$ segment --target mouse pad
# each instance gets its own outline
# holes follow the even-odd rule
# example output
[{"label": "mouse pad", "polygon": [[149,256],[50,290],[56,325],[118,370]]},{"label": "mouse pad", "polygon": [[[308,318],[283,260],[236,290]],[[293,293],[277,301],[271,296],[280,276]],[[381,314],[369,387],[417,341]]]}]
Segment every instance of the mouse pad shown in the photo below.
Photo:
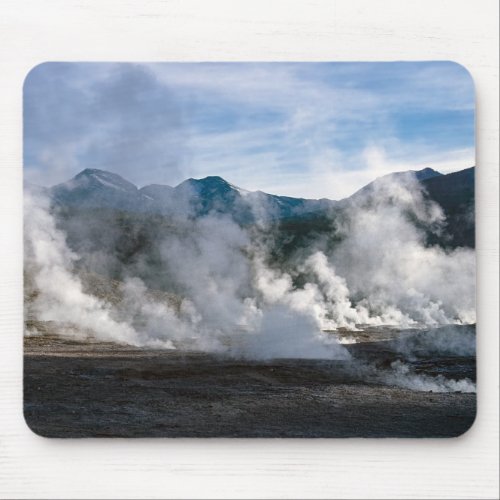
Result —
[{"label": "mouse pad", "polygon": [[26,77],[24,89],[24,417],[32,432],[47,437],[454,437],[470,429],[476,414],[475,218],[474,211],[475,142],[473,81],[465,68],[452,62],[246,63],[51,63],[38,64]]}]

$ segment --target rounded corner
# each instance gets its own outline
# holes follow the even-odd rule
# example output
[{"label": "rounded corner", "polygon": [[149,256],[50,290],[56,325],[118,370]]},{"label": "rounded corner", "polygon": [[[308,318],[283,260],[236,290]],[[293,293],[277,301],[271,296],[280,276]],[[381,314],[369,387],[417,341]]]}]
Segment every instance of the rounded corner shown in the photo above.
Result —
[{"label": "rounded corner", "polygon": [[476,404],[476,411],[475,411],[473,419],[469,425],[461,433],[454,436],[453,437],[453,438],[458,439],[467,439],[467,436],[475,426],[477,419],[478,415],[477,406]]},{"label": "rounded corner", "polygon": [[35,428],[30,421],[30,417],[28,416],[26,412],[26,408],[23,408],[23,413],[22,411],[23,416],[23,420],[25,425],[30,432],[38,438],[41,438],[46,439],[50,437],[49,435],[45,435]]},{"label": "rounded corner", "polygon": [[34,65],[34,66],[29,69],[25,76],[23,80],[22,89],[23,89],[23,93],[25,92],[26,86],[29,82],[29,81],[33,76],[35,74],[39,71],[41,70],[39,69],[53,63],[50,61],[44,61]]},{"label": "rounded corner", "polygon": [[474,99],[475,101],[476,89],[474,78],[469,69],[463,64],[454,60],[447,60],[446,62],[461,72],[464,73],[468,80],[469,80],[473,95],[474,95]]}]

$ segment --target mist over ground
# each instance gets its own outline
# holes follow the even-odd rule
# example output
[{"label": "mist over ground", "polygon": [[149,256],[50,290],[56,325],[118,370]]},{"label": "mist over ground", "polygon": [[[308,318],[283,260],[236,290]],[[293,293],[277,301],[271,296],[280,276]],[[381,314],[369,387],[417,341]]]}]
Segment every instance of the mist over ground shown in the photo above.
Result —
[{"label": "mist over ground", "polygon": [[[349,360],[350,354],[335,333],[385,325],[401,329],[415,328],[423,330],[443,325],[475,324],[475,256],[473,248],[432,244],[433,238],[445,243],[448,221],[442,207],[428,197],[425,189],[414,175],[387,176],[372,183],[366,193],[327,207],[321,214],[321,227],[303,234],[286,230],[290,223],[307,224],[300,214],[294,218],[278,219],[268,197],[247,195],[226,214],[216,206],[199,215],[197,192],[184,191],[184,204],[168,215],[64,206],[39,189],[25,191],[25,280],[26,312],[29,318],[60,323],[63,334],[154,348],[199,350],[250,359],[301,358]],[[418,337],[420,348],[453,353],[472,352],[476,340],[459,332],[450,342],[431,334]],[[402,364],[395,364],[390,376],[416,388],[424,382],[414,380]],[[438,384],[453,391],[456,387],[442,380],[426,381],[425,387]],[[412,341],[399,341],[400,348],[411,349]],[[459,384],[460,390],[472,390],[469,384]],[[36,327],[27,332],[36,335]]]}]

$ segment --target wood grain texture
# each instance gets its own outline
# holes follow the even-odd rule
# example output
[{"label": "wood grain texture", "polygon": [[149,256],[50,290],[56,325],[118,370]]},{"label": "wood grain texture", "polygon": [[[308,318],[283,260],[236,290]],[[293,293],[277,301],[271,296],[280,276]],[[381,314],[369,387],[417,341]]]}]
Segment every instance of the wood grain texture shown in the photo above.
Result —
[{"label": "wood grain texture", "polygon": [[[0,498],[324,498],[498,498],[498,298],[498,0],[420,0],[414,3],[397,0],[222,1],[106,0],[3,0],[0,6],[0,252]],[[461,438],[449,440],[89,440],[49,440],[32,435],[22,419],[22,81],[31,67],[46,60],[110,61],[375,60],[455,60],[469,69],[475,81],[477,94],[477,174],[478,338],[478,418],[472,429]]]}]

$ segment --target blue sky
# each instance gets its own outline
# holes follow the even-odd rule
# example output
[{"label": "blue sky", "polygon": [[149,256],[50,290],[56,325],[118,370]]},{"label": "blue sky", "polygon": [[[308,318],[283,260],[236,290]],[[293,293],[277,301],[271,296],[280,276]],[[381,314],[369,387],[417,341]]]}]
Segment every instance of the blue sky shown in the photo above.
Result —
[{"label": "blue sky", "polygon": [[98,168],[116,172],[139,186],[153,183],[175,185],[187,178],[220,175],[233,184],[249,189],[291,196],[338,199],[347,196],[376,177],[394,171],[431,167],[446,173],[474,165],[474,93],[472,80],[464,68],[451,62],[395,62],[391,63],[165,63],[143,64],[109,63],[45,63],[34,68],[27,76],[24,87],[24,156],[25,176],[28,181],[47,186],[67,180],[85,168]]}]

